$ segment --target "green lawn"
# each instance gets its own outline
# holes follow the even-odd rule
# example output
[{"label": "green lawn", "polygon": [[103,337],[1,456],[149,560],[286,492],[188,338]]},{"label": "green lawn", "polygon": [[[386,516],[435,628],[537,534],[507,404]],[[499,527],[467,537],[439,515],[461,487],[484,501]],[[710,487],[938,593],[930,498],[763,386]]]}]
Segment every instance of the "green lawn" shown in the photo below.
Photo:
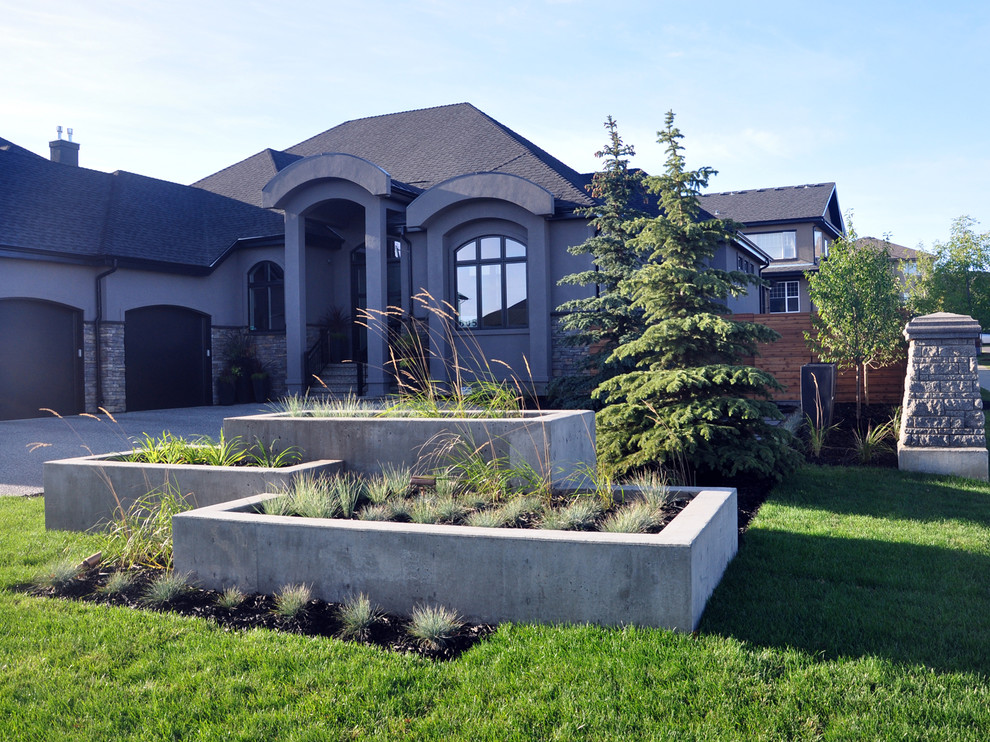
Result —
[{"label": "green lawn", "polygon": [[81,558],[93,545],[89,536],[44,532],[42,501],[0,498],[0,740],[435,739],[439,740],[878,739],[990,739],[990,486],[881,470],[806,468],[776,492],[754,521],[694,637],[659,630],[507,625],[453,662],[442,664],[328,640],[261,632],[228,634],[201,620],[33,598],[12,589],[66,551]]}]

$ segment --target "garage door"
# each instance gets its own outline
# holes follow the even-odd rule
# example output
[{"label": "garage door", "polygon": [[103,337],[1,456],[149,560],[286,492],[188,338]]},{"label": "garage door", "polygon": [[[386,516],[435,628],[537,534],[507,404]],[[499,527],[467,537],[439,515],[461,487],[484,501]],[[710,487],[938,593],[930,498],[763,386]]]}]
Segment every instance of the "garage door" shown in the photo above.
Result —
[{"label": "garage door", "polygon": [[40,300],[19,298],[15,299],[0,299],[0,419],[15,419],[44,416],[41,408],[51,409],[63,415],[77,414],[83,411],[82,311],[65,305]]},{"label": "garage door", "polygon": [[212,396],[209,352],[211,324],[209,316],[184,307],[161,305],[135,309],[125,312],[125,380],[126,408],[130,411],[207,405],[212,403]]}]

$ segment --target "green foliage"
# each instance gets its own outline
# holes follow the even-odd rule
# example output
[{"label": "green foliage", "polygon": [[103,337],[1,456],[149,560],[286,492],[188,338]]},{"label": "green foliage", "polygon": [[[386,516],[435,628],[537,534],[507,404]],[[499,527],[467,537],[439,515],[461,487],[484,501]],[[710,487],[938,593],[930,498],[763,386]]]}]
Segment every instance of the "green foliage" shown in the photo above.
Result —
[{"label": "green foliage", "polygon": [[644,215],[645,197],[643,189],[643,173],[629,166],[629,158],[636,154],[633,146],[623,143],[616,122],[610,115],[604,125],[608,133],[608,143],[594,155],[603,160],[602,170],[594,175],[589,190],[596,200],[596,206],[577,212],[587,218],[595,233],[581,244],[568,248],[572,254],[590,256],[591,266],[561,279],[558,284],[595,287],[594,295],[565,302],[557,308],[562,315],[560,323],[568,342],[590,348],[586,368],[579,374],[555,380],[550,393],[563,406],[574,403],[583,407],[596,382],[622,371],[622,365],[609,359],[611,352],[620,344],[643,330],[642,313],[633,307],[629,297],[617,291],[619,284],[633,275],[643,262],[643,251],[634,243],[636,219]]},{"label": "green foliage", "polygon": [[868,425],[866,432],[862,433],[858,430],[853,430],[854,448],[859,464],[870,464],[878,453],[891,449],[887,439],[892,436],[895,421],[891,420],[876,426]]},{"label": "green foliage", "polygon": [[175,485],[168,482],[161,487],[136,500],[126,511],[119,507],[105,534],[101,534],[103,552],[106,560],[122,569],[138,566],[166,569],[172,566],[172,516],[191,508]]},{"label": "green foliage", "polygon": [[594,529],[597,519],[602,515],[602,503],[596,498],[582,495],[564,507],[545,510],[540,526],[544,529],[555,530],[577,530],[584,531]]},{"label": "green foliage", "polygon": [[115,571],[107,580],[105,584],[98,589],[98,593],[111,597],[118,596],[124,593],[134,584],[135,578],[135,573],[128,571]]},{"label": "green foliage", "polygon": [[218,606],[227,610],[233,610],[239,607],[245,601],[247,596],[236,586],[226,588],[218,597],[216,601]]},{"label": "green foliage", "polygon": [[614,533],[646,533],[657,525],[659,513],[650,503],[644,501],[627,504],[621,507],[606,517],[600,528],[601,532]]},{"label": "green foliage", "polygon": [[618,473],[657,465],[673,467],[686,461],[690,476],[757,476],[779,478],[797,463],[790,433],[766,420],[781,417],[768,395],[779,386],[771,374],[739,363],[742,357],[755,355],[757,344],[776,340],[777,334],[763,325],[728,320],[725,300],[742,294],[758,279],[741,272],[716,269],[710,266],[717,248],[733,237],[734,225],[719,219],[699,221],[698,194],[715,172],[710,168],[686,171],[673,114],[667,113],[665,129],[657,136],[668,152],[665,173],[645,179],[648,189],[660,197],[661,215],[637,221],[635,243],[646,255],[646,263],[617,287],[643,315],[647,329],[618,347],[610,357],[634,365],[633,370],[602,382],[593,393],[608,404],[597,414],[599,457],[614,462]]},{"label": "green foliage", "polygon": [[40,573],[34,579],[35,584],[51,587],[59,589],[63,589],[74,581],[79,575],[81,570],[78,562],[68,558],[63,558],[49,565]]},{"label": "green foliage", "polygon": [[935,242],[930,253],[919,251],[916,276],[909,282],[909,304],[912,314],[919,315],[942,311],[968,315],[979,321],[982,327],[990,327],[990,232],[978,233],[973,230],[978,222],[967,216],[961,216],[953,221],[950,240],[945,243]]},{"label": "green foliage", "polygon": [[861,395],[869,402],[867,375],[869,369],[888,365],[897,359],[903,348],[902,332],[904,321],[901,310],[901,295],[895,267],[884,244],[868,243],[856,245],[856,235],[851,223],[851,216],[847,216],[849,235],[834,241],[830,247],[828,256],[822,259],[819,272],[808,272],[809,296],[818,311],[811,316],[815,332],[805,334],[809,346],[823,361],[857,369],[857,421],[860,417]]},{"label": "green foliage", "polygon": [[380,609],[372,603],[366,594],[360,594],[346,600],[339,608],[338,615],[341,625],[339,633],[342,638],[361,641],[367,639],[373,626],[382,616]]},{"label": "green foliage", "polygon": [[280,617],[287,620],[296,620],[301,618],[312,598],[312,590],[305,584],[293,585],[289,584],[282,587],[274,597],[275,606],[273,610]]},{"label": "green foliage", "polygon": [[173,603],[189,590],[188,575],[167,571],[153,580],[147,587],[141,599],[142,604],[150,607],[161,608]]},{"label": "green foliage", "polygon": [[412,612],[408,633],[422,645],[434,649],[442,648],[450,643],[456,636],[463,624],[456,612],[439,605],[432,606],[427,605],[415,607]]}]

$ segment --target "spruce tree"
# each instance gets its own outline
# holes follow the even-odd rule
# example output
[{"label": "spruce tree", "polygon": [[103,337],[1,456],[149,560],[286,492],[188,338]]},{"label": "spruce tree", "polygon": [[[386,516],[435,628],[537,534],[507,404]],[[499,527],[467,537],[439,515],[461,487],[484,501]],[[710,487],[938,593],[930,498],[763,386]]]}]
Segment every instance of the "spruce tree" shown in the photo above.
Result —
[{"label": "spruce tree", "polygon": [[630,167],[630,158],[635,155],[634,147],[623,142],[616,121],[609,115],[604,125],[608,135],[608,143],[594,155],[603,160],[602,170],[594,175],[589,189],[596,202],[595,206],[579,211],[579,215],[587,217],[595,233],[583,243],[568,248],[573,255],[590,255],[593,267],[564,277],[558,283],[585,286],[595,289],[592,295],[568,301],[557,307],[561,315],[560,326],[566,332],[565,342],[590,349],[583,368],[575,374],[555,381],[549,393],[560,406],[586,406],[595,385],[619,372],[623,366],[606,361],[618,346],[643,330],[642,312],[632,309],[630,298],[617,291],[618,284],[631,277],[642,264],[644,255],[633,243],[636,219],[644,214],[643,173]]},{"label": "spruce tree", "polygon": [[668,113],[658,139],[668,152],[664,174],[646,178],[647,189],[660,197],[660,215],[636,220],[634,245],[646,255],[646,262],[617,288],[642,315],[646,326],[640,335],[626,340],[612,353],[609,361],[631,363],[633,370],[602,382],[593,393],[607,403],[597,416],[598,453],[620,472],[662,465],[686,478],[702,482],[743,475],[778,479],[798,462],[789,431],[767,420],[780,418],[780,413],[769,399],[771,390],[781,388],[771,374],[740,363],[742,357],[755,355],[757,344],[775,340],[779,335],[761,324],[731,321],[726,304],[727,297],[742,295],[756,279],[742,272],[714,269],[710,263],[720,245],[733,238],[735,225],[719,219],[701,220],[697,197],[715,171],[709,167],[687,171],[672,111]]}]

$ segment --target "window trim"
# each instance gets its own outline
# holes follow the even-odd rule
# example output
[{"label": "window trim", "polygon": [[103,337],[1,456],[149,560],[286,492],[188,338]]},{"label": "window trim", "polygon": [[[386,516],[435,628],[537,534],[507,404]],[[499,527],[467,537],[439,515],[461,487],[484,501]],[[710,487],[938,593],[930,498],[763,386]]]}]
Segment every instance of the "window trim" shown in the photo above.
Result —
[{"label": "window trim", "polygon": [[[458,316],[457,325],[460,329],[478,332],[496,332],[526,329],[530,326],[529,313],[528,267],[529,255],[529,247],[524,242],[516,237],[505,234],[486,233],[458,243],[452,252],[452,261],[454,305]],[[482,304],[483,290],[483,267],[499,267],[500,310],[500,322],[498,326],[485,327],[480,324],[484,317]],[[522,323],[510,323],[510,308],[508,304],[508,280],[506,267],[510,265],[522,265],[524,270],[524,287],[525,317]],[[474,268],[476,322],[475,326],[462,324],[460,320],[459,271],[461,267]],[[494,238],[499,239],[499,255],[495,257],[482,257],[482,241]],[[513,243],[521,248],[522,255],[507,256],[507,242]],[[473,257],[459,260],[458,255],[463,249],[474,245]]]}]

